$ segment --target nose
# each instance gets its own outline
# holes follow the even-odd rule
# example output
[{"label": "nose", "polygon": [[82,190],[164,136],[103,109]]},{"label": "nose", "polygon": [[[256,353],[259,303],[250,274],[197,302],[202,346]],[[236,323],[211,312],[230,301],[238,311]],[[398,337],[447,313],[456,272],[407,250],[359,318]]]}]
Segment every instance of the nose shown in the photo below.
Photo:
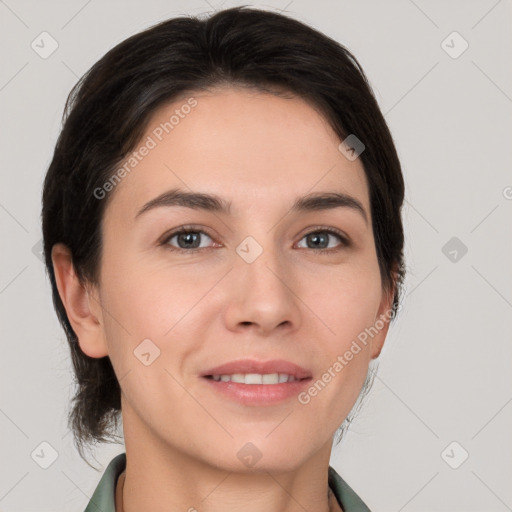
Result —
[{"label": "nose", "polygon": [[224,320],[228,329],[232,331],[243,331],[252,330],[260,336],[268,336],[276,330],[288,333],[300,328],[301,321],[300,298],[298,294],[300,286],[297,273],[290,264],[283,261],[283,257],[276,252],[266,248],[262,254],[252,261],[236,254],[234,265],[229,278],[228,303],[224,312]]}]

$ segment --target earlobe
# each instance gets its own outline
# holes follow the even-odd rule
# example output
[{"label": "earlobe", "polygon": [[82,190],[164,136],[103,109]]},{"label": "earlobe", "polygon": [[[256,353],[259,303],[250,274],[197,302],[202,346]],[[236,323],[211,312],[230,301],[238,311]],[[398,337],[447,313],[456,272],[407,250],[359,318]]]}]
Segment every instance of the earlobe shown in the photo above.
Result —
[{"label": "earlobe", "polygon": [[70,323],[78,339],[80,347],[85,354],[91,357],[99,358],[109,355],[103,329],[101,311],[101,306],[95,297],[91,296],[92,292],[86,289],[80,282],[74,268],[71,253],[68,247],[61,243],[53,245],[51,254],[57,286],[61,300],[65,308]]}]

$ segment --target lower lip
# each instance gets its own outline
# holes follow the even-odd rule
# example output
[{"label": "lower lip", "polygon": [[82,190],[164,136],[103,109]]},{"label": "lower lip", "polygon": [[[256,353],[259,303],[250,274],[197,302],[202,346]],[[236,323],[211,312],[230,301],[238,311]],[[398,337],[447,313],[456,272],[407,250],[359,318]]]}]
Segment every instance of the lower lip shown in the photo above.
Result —
[{"label": "lower lip", "polygon": [[310,382],[312,378],[307,378],[302,380],[277,384],[246,384],[231,382],[217,381],[211,378],[202,377],[211,387],[214,390],[245,405],[273,405],[297,396]]}]

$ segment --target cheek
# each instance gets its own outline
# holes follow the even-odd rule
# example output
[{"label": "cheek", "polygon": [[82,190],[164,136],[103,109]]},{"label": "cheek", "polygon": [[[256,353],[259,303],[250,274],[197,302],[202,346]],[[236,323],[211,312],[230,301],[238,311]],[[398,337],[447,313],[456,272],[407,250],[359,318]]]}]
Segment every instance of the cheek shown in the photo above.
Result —
[{"label": "cheek", "polygon": [[149,267],[134,261],[118,259],[115,264],[105,265],[105,278],[104,285],[108,292],[108,300],[109,306],[126,329],[135,336],[160,339],[190,311],[210,285],[208,280],[194,280],[194,275],[179,268],[163,268],[159,266]]},{"label": "cheek", "polygon": [[[225,273],[223,268],[216,265],[193,270],[194,265],[163,265],[162,260],[150,266],[142,260],[119,255],[105,261],[103,266],[106,318],[110,339],[129,338],[132,350],[144,339],[149,338],[161,345],[178,333],[193,332],[197,329],[197,322],[204,324],[215,321],[215,315],[228,306],[230,291],[238,288],[236,275],[232,274],[219,283],[219,276]],[[283,278],[290,283],[298,305],[302,312],[303,329],[311,334],[316,333],[315,338],[324,353],[329,355],[343,353],[355,338],[374,322],[381,296],[380,275],[376,261],[361,258],[341,265],[295,265]],[[215,293],[210,293],[215,286],[219,286]]]},{"label": "cheek", "polygon": [[370,345],[364,331],[374,325],[382,295],[380,275],[377,265],[371,262],[367,265],[333,268],[328,272],[304,278],[300,296],[313,312],[316,319],[309,328],[315,340],[315,356],[322,362],[320,373],[308,389],[301,402],[307,407],[313,417],[322,418],[326,425],[331,424],[335,429],[336,423],[344,420],[354,404],[360,392],[366,377],[370,360]]},{"label": "cheek", "polygon": [[[201,352],[203,339],[209,326],[216,330],[219,310],[218,304],[213,304],[208,292],[219,280],[217,273],[204,273],[192,272],[187,268],[178,266],[162,268],[162,264],[151,266],[119,259],[114,266],[105,264],[105,279],[103,284],[108,294],[105,298],[105,310],[109,312],[105,317],[105,333],[109,347],[109,354],[117,374],[121,376],[130,371],[149,389],[153,378],[157,378],[158,386],[162,384],[154,374],[159,366],[171,372],[180,374],[183,370],[183,364],[187,363],[194,354]],[[158,356],[150,366],[144,368],[137,356],[150,352],[149,359]],[[170,377],[164,372],[164,380]],[[179,387],[175,391],[181,393]]]},{"label": "cheek", "polygon": [[310,308],[321,321],[324,338],[328,341],[329,351],[336,350],[344,350],[362,332],[374,323],[382,296],[380,274],[376,266],[357,266],[334,268],[328,272],[308,278],[301,292],[305,302],[311,304]]}]

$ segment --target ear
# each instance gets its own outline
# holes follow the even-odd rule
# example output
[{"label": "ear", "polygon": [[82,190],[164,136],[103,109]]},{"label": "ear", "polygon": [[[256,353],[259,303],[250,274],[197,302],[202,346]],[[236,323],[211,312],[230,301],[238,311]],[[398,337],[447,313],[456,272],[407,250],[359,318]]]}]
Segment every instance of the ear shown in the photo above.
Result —
[{"label": "ear", "polygon": [[382,297],[374,323],[372,332],[378,331],[371,339],[371,358],[374,359],[380,355],[387,335],[390,323],[393,302],[395,290],[395,281],[389,289],[383,289]]},{"label": "ear", "polygon": [[61,243],[53,245],[51,254],[58,291],[71,325],[78,339],[81,350],[87,355],[94,358],[99,358],[109,355],[103,329],[101,305],[98,298],[93,295],[94,290],[88,291],[79,281],[73,265],[71,252],[68,247]]}]

